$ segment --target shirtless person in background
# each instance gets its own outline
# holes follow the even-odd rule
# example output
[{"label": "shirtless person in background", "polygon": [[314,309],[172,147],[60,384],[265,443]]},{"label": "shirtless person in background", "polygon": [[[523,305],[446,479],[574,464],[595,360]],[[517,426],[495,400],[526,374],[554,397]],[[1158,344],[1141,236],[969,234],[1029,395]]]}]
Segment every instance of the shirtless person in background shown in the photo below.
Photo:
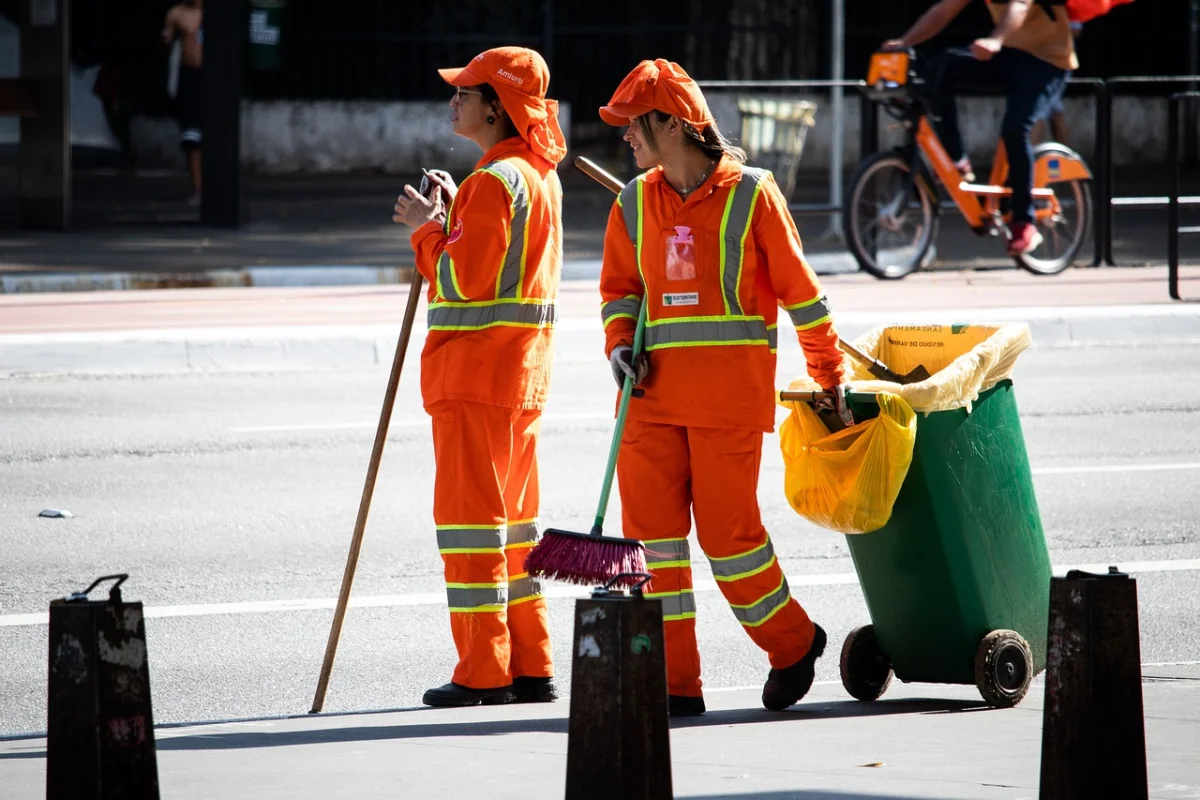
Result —
[{"label": "shirtless person in background", "polygon": [[203,118],[203,0],[184,0],[172,8],[166,16],[162,35],[164,43],[170,45],[178,38],[181,43],[181,66],[178,84],[177,100],[181,135],[181,147],[186,155],[194,192],[189,202],[194,205],[199,203],[201,191],[201,153]]}]

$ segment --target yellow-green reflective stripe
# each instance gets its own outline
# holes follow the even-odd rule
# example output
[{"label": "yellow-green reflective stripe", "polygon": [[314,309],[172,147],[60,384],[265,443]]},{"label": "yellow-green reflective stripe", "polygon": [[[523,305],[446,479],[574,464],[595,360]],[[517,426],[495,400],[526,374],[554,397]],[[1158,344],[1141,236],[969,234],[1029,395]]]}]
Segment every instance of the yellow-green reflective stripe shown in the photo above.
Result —
[{"label": "yellow-green reflective stripe", "polygon": [[553,302],[500,300],[466,304],[435,303],[430,306],[427,315],[428,330],[475,330],[496,326],[549,327],[556,321],[556,306]]},{"label": "yellow-green reflective stripe", "polygon": [[639,314],[641,305],[641,298],[633,295],[602,303],[602,318],[605,328],[614,319],[621,317],[628,317],[636,320]]},{"label": "yellow-green reflective stripe", "polygon": [[652,350],[660,348],[703,345],[770,345],[771,340],[764,319],[759,317],[722,318],[718,317],[702,318],[688,318],[666,319],[648,323],[645,334],[646,350]]},{"label": "yellow-green reflective stripe", "polygon": [[782,579],[778,588],[753,603],[744,606],[729,604],[735,616],[744,626],[753,627],[763,624],[772,616],[785,606],[790,598],[790,591],[786,579]]},{"label": "yellow-green reflective stripe", "polygon": [[721,269],[726,313],[737,315],[744,313],[738,295],[742,279],[745,251],[745,241],[750,230],[753,211],[766,171],[743,166],[740,181],[732,187],[728,196],[720,232],[721,254]]},{"label": "yellow-green reflective stripe", "polygon": [[668,592],[646,593],[644,597],[661,600],[664,620],[671,618],[679,619],[695,615],[696,609],[693,591],[689,589],[681,592]]},{"label": "yellow-green reflective stripe", "polygon": [[644,542],[647,565],[666,566],[675,566],[686,565],[690,563],[690,547],[686,538]]},{"label": "yellow-green reflective stripe", "polygon": [[448,251],[444,250],[438,261],[437,278],[437,291],[438,295],[448,300],[455,301],[465,300],[458,286],[455,274],[454,262]]},{"label": "yellow-green reflective stripe", "polygon": [[[728,194],[722,216],[719,234],[719,247],[720,269],[724,293],[724,309],[726,314],[741,313],[741,309],[737,304],[737,296],[736,271],[727,272],[729,241],[727,234],[728,226],[737,190],[736,183]],[[732,276],[733,283],[732,290],[730,285]]]},{"label": "yellow-green reflective stripe", "polygon": [[536,543],[539,534],[538,525],[536,521],[513,523],[508,524],[506,544],[510,546],[528,543]]},{"label": "yellow-green reflective stripe", "polygon": [[827,298],[823,296],[804,303],[785,307],[796,329],[807,329],[816,326],[830,318],[831,310]]},{"label": "yellow-green reflective stripe", "polygon": [[522,175],[516,167],[504,161],[496,161],[480,169],[502,181],[511,199],[510,208],[513,216],[509,231],[507,248],[502,268],[497,279],[497,298],[519,298],[526,256],[527,226],[529,203],[529,194]]},{"label": "yellow-green reflective stripe", "polygon": [[507,602],[507,584],[492,585],[484,584],[447,584],[448,605],[451,611],[474,611],[497,610],[503,609]]},{"label": "yellow-green reflective stripe", "polygon": [[505,534],[503,526],[477,527],[473,526],[451,527],[438,527],[436,534],[439,552],[502,552]]},{"label": "yellow-green reflective stripe", "polygon": [[728,582],[739,580],[762,572],[776,562],[776,557],[771,543],[768,539],[766,543],[748,552],[733,556],[717,558],[709,557],[715,581]]},{"label": "yellow-green reflective stripe", "polygon": [[540,579],[532,576],[526,576],[515,579],[509,581],[509,604],[523,599],[540,595],[542,591],[542,584]]}]

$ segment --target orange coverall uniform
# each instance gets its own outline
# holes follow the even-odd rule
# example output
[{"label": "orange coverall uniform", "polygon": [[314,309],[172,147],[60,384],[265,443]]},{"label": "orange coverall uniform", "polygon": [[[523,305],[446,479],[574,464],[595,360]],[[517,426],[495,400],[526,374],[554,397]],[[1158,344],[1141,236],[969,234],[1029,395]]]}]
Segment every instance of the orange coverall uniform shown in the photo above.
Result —
[{"label": "orange coverall uniform", "polygon": [[694,513],[698,541],[736,618],[777,669],[789,667],[808,654],[815,627],[791,594],[761,520],[756,493],[764,432],[773,430],[778,305],[782,304],[806,354],[808,371],[824,388],[841,384],[843,363],[826,298],[802,251],[798,232],[772,175],[722,157],[709,180],[684,202],[655,167],[626,186],[609,215],[600,281],[607,352],[632,342],[641,302],[649,302],[645,344],[651,363],[643,397],[633,399],[617,462],[624,535],[645,541],[649,569],[655,574],[647,592],[663,601],[669,694],[700,697],[701,681],[688,537]]},{"label": "orange coverall uniform", "polygon": [[550,382],[556,302],[561,275],[561,186],[553,163],[536,154],[516,136],[498,144],[481,157],[474,172],[463,181],[443,225],[431,221],[412,234],[417,267],[429,283],[428,335],[422,355],[422,396],[432,422],[436,465],[434,513],[439,551],[444,561],[451,626],[459,660],[451,681],[476,690],[508,686],[515,677],[549,677],[553,674],[546,606],[539,581],[525,573],[524,558],[537,541],[539,492],[536,452],[541,416]]}]

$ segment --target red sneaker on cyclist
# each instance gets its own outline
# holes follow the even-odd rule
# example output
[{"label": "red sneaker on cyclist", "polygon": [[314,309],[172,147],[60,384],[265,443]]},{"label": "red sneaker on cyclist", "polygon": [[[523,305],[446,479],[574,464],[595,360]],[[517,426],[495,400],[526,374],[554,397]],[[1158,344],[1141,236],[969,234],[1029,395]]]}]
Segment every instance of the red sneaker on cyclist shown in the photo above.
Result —
[{"label": "red sneaker on cyclist", "polygon": [[1010,229],[1011,236],[1007,249],[1009,255],[1014,257],[1026,255],[1034,250],[1042,244],[1043,237],[1032,222],[1012,222]]}]

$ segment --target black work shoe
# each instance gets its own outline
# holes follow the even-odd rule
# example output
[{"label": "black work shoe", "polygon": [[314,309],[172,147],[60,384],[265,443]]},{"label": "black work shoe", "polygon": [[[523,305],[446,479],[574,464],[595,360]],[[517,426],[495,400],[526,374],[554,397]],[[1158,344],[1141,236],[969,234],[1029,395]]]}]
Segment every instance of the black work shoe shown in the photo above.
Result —
[{"label": "black work shoe", "polygon": [[699,716],[705,714],[706,710],[705,702],[703,697],[699,697],[668,695],[668,705],[669,715],[673,717]]},{"label": "black work shoe", "polygon": [[424,694],[422,702],[426,705],[437,707],[463,707],[481,704],[486,705],[499,705],[508,703],[512,701],[512,685],[508,686],[481,690],[468,688],[452,682],[429,690]]},{"label": "black work shoe", "polygon": [[826,634],[821,626],[815,625],[814,638],[809,652],[792,666],[782,669],[772,669],[763,689],[762,702],[766,709],[774,711],[782,711],[793,705],[806,695],[813,683],[815,675],[815,661],[823,654],[827,640]]},{"label": "black work shoe", "polygon": [[554,702],[560,698],[552,677],[515,677],[513,683],[512,690],[515,703],[539,703]]}]

